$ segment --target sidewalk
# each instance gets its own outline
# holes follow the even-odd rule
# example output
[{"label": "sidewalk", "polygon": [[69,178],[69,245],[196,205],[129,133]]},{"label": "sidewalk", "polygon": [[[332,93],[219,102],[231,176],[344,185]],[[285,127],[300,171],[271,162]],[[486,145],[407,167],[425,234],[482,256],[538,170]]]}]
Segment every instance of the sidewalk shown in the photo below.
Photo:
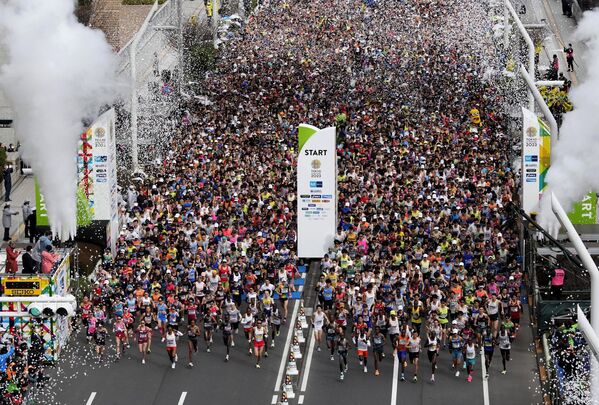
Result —
[{"label": "sidewalk", "polygon": [[[30,175],[25,177],[22,182],[12,189],[11,196],[11,209],[18,212],[18,215],[13,216],[10,233],[11,237],[16,243],[16,245],[19,250],[23,250],[29,243],[28,238],[24,238],[24,222],[21,208],[24,201],[29,200],[32,207],[35,206],[35,185],[33,176]],[[6,257],[6,242],[2,242],[0,246],[0,273],[4,272]],[[18,260],[19,270],[21,267],[21,256],[19,256]],[[2,209],[5,203],[2,201]]]},{"label": "sidewalk", "polygon": [[[578,85],[584,79],[585,75],[584,56],[587,51],[587,47],[583,43],[576,41],[572,38],[577,26],[575,18],[569,18],[562,14],[561,4],[561,0],[524,0],[523,2],[527,8],[527,14],[521,17],[524,24],[545,22],[549,32],[544,41],[539,63],[540,66],[549,66],[553,54],[557,54],[560,61],[560,71],[568,78],[572,81],[573,86]],[[575,54],[575,72],[567,72],[567,65],[563,48],[568,46],[569,42],[572,44]]]}]

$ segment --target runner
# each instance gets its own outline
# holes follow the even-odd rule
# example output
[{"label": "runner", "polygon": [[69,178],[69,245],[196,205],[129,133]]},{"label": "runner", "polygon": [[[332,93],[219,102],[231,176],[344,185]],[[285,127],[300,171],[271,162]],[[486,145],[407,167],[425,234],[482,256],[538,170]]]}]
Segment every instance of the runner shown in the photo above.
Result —
[{"label": "runner", "polygon": [[472,382],[472,376],[474,367],[476,363],[477,346],[473,339],[470,339],[464,349],[466,366],[467,366],[467,372],[468,376],[467,378],[467,382]]},{"label": "runner", "polygon": [[427,336],[427,340],[425,346],[427,349],[427,353],[428,359],[431,364],[431,378],[430,380],[433,384],[435,381],[435,375],[437,360],[439,352],[439,346],[440,346],[438,337],[434,331],[429,330]]},{"label": "runner", "polygon": [[260,361],[262,356],[264,352],[265,342],[265,338],[267,333],[263,325],[261,319],[257,319],[256,324],[253,328],[252,332],[252,336],[254,345],[254,355],[256,358],[256,362],[255,367],[260,369]]},{"label": "runner", "polygon": [[324,325],[329,323],[329,320],[326,315],[323,311],[321,306],[319,304],[316,310],[313,315],[313,319],[312,323],[314,330],[314,336],[317,346],[317,351],[321,351],[321,345],[323,330]]},{"label": "runner", "polygon": [[168,308],[164,301],[163,297],[161,296],[158,301],[158,303],[156,306],[157,316],[156,314],[157,324],[156,328],[160,330],[161,336],[161,342],[165,341],[167,318]]},{"label": "runner", "polygon": [[405,376],[405,370],[407,366],[408,356],[408,347],[410,340],[410,333],[406,324],[404,323],[401,327],[400,333],[396,341],[395,351],[397,354],[399,361],[401,365],[401,382],[406,381]]},{"label": "runner", "polygon": [[116,360],[118,361],[121,357],[121,349],[124,353],[125,346],[125,342],[128,342],[127,332],[126,330],[126,326],[121,316],[117,315],[116,318],[113,329],[114,329],[116,345]]},{"label": "runner", "polygon": [[108,332],[103,322],[98,322],[97,328],[94,333],[94,337],[96,348],[96,352],[99,357],[99,361],[102,360],[105,353],[105,349]]},{"label": "runner", "polygon": [[384,350],[384,346],[386,341],[386,339],[379,326],[375,326],[375,331],[372,337],[372,344],[374,361],[375,371],[375,376],[380,376],[379,364],[383,359]]},{"label": "runner", "polygon": [[359,330],[356,337],[356,341],[357,353],[359,361],[360,366],[364,365],[364,373],[368,373],[367,372],[368,348],[370,344],[367,331],[365,330]]},{"label": "runner", "polygon": [[178,359],[177,350],[177,343],[178,337],[184,335],[180,331],[176,331],[173,327],[169,325],[165,336],[166,346],[166,350],[168,355],[171,362],[171,368],[175,369]]},{"label": "runner", "polygon": [[502,374],[507,374],[507,364],[510,360],[511,342],[511,337],[509,332],[502,326],[500,329],[497,339],[501,354],[502,358],[502,363],[503,367]]},{"label": "runner", "polygon": [[327,347],[330,351],[330,357],[331,361],[334,361],[334,356],[336,343],[338,335],[338,330],[337,332],[336,326],[334,322],[329,321],[330,318],[327,315],[326,334],[326,341]]},{"label": "runner", "polygon": [[145,364],[146,360],[146,356],[149,351],[149,347],[151,339],[152,329],[146,326],[146,324],[143,319],[136,331],[136,339],[138,343],[138,347],[139,351],[142,355],[141,363]]},{"label": "runner", "polygon": [[346,337],[344,331],[342,327],[338,326],[337,331],[336,344],[337,348],[337,352],[339,356],[340,380],[343,381],[345,376],[348,370],[348,363],[347,358],[349,347],[349,342]]},{"label": "runner", "polygon": [[232,336],[234,328],[232,325],[229,314],[225,314],[222,321],[220,325],[223,335],[223,342],[226,348],[225,362],[229,362],[230,349],[233,344],[233,336]]},{"label": "runner", "polygon": [[191,319],[189,323],[187,328],[188,344],[188,355],[189,361],[188,365],[191,369],[194,366],[193,361],[193,354],[198,352],[198,337],[201,332],[199,327],[196,323],[195,319]]},{"label": "runner", "polygon": [[279,307],[275,303],[270,319],[271,341],[271,347],[275,348],[275,337],[280,336],[280,330],[282,319],[281,313]]},{"label": "runner", "polygon": [[206,352],[211,353],[211,346],[213,341],[213,337],[215,322],[215,317],[208,311],[204,314],[203,321],[204,338],[206,345]]},{"label": "runner", "polygon": [[413,382],[416,383],[418,379],[419,363],[420,348],[421,340],[418,331],[413,331],[408,344],[408,348],[410,363],[414,365],[414,371]]},{"label": "runner", "polygon": [[460,374],[459,368],[462,362],[463,356],[464,342],[462,338],[460,337],[458,328],[454,328],[451,332],[452,333],[449,340],[450,351],[452,355],[452,368],[456,370],[455,375],[458,378]]},{"label": "runner", "polygon": [[241,324],[244,330],[244,335],[248,342],[248,347],[249,355],[252,356],[252,341],[253,337],[252,334],[254,321],[254,317],[252,313],[250,308],[248,308],[243,316],[241,320]]},{"label": "runner", "polygon": [[484,353],[486,370],[486,375],[483,377],[487,379],[489,378],[490,367],[493,356],[496,343],[496,339],[494,338],[491,330],[486,330],[483,334],[482,340],[483,344]]}]

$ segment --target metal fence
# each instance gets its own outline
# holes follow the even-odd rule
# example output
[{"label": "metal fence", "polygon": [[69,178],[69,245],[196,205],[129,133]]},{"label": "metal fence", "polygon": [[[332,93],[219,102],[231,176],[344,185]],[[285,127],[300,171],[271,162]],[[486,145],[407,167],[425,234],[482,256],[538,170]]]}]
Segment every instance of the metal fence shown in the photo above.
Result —
[{"label": "metal fence", "polygon": [[[177,30],[172,28],[179,26],[178,0],[168,0],[158,8],[154,14],[148,17],[147,26],[135,35],[140,35],[135,46],[135,36],[118,52],[119,60],[118,77],[120,81],[130,87],[128,91],[134,91],[137,97],[137,103],[139,144],[143,146],[140,152],[140,160],[144,165],[150,163],[149,156],[158,157],[153,149],[156,140],[160,140],[165,132],[172,130],[174,123],[171,118],[175,104],[170,99],[172,86],[171,79],[177,76],[179,50],[177,46]],[[127,97],[117,110],[118,119],[117,130],[117,144],[119,159],[123,164],[127,165],[130,157],[131,135],[131,97]],[[135,79],[131,75],[131,52],[135,52]]]}]

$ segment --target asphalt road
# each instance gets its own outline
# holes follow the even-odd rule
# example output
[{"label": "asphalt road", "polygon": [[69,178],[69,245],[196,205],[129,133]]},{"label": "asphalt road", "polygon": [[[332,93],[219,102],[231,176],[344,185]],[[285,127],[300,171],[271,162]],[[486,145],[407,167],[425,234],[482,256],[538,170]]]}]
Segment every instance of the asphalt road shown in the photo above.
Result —
[{"label": "asphalt road", "polygon": [[330,361],[330,354],[325,348],[320,352],[314,350],[310,369],[303,371],[302,378],[307,378],[306,388],[305,392],[299,392],[292,404],[353,404],[430,405],[459,404],[478,405],[499,404],[503,405],[512,404],[525,405],[543,403],[540,394],[527,307],[522,317],[523,327],[513,345],[512,352],[512,360],[508,365],[508,372],[505,376],[501,374],[502,367],[500,353],[497,349],[490,368],[490,378],[486,381],[488,393],[488,403],[484,397],[484,387],[481,369],[481,359],[478,355],[473,382],[467,383],[465,369],[457,379],[451,367],[451,355],[446,351],[442,352],[438,362],[434,385],[429,381],[431,368],[425,353],[420,356],[421,366],[418,383],[411,382],[414,367],[410,365],[406,371],[406,382],[397,382],[394,395],[393,377],[394,359],[390,346],[386,347],[386,357],[381,366],[381,376],[374,376],[373,356],[369,356],[368,373],[364,373],[359,363],[354,349],[349,353],[349,370],[344,380],[340,382],[337,355],[334,361]]},{"label": "asphalt road", "polygon": [[[159,333],[155,330],[152,345],[152,352],[148,357],[145,365],[141,365],[141,357],[136,346],[132,346],[118,363],[113,360],[99,362],[81,333],[62,355],[58,367],[48,371],[51,379],[47,387],[40,390],[35,397],[38,404],[93,405],[122,405],[126,404],[181,405],[204,403],[213,404],[271,404],[288,329],[284,327],[276,341],[276,348],[269,348],[269,358],[263,359],[261,368],[256,370],[254,358],[248,355],[247,343],[242,334],[235,336],[236,346],[232,348],[230,362],[224,362],[225,350],[220,332],[215,335],[211,353],[207,353],[205,343],[200,339],[200,348],[194,359],[194,369],[188,368],[187,341],[185,336],[181,337],[178,350],[179,360],[176,369],[172,370],[164,345],[160,340]],[[107,351],[114,355],[114,347],[109,347]]]}]

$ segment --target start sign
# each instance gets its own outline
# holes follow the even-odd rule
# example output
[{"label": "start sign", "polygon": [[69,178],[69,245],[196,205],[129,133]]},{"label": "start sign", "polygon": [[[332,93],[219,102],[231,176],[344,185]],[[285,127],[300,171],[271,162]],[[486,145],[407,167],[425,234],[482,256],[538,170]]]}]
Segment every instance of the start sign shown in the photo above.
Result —
[{"label": "start sign", "polygon": [[2,284],[3,296],[28,297],[41,295],[43,290],[48,286],[49,282],[47,278],[31,277],[16,277],[14,278],[2,278]]}]

